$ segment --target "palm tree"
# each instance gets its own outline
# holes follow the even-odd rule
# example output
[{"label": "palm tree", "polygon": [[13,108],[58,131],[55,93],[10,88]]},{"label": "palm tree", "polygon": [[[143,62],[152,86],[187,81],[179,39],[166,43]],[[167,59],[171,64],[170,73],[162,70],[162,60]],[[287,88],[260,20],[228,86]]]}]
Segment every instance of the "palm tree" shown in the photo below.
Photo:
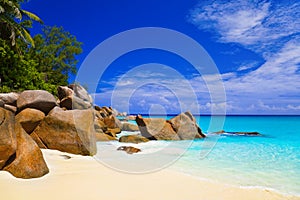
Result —
[{"label": "palm tree", "polygon": [[[0,0],[0,38],[7,40],[11,40],[12,47],[16,45],[16,38],[19,37],[21,38],[27,43],[34,47],[34,41],[32,37],[30,35],[27,29],[29,27],[28,24],[31,25],[32,21],[36,21],[42,23],[43,23],[41,19],[36,15],[28,11],[20,9],[20,3],[24,1],[21,0]],[[25,21],[29,22],[27,20],[23,20],[24,17],[30,20],[30,23],[24,23]]]}]

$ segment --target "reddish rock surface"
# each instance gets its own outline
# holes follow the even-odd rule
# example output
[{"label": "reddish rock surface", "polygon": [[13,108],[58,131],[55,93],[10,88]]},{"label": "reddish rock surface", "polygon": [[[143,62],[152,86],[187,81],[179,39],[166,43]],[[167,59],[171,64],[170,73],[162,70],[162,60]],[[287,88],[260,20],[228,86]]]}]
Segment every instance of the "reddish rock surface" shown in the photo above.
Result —
[{"label": "reddish rock surface", "polygon": [[2,169],[11,156],[16,152],[17,144],[16,139],[16,135],[14,131],[14,126],[15,122],[13,113],[2,108],[0,108],[0,169]]},{"label": "reddish rock surface", "polygon": [[135,131],[139,131],[139,129],[137,125],[130,123],[124,122],[126,123],[122,123],[122,131],[129,131],[134,132]]},{"label": "reddish rock surface", "polygon": [[21,93],[17,101],[17,105],[18,111],[19,112],[26,108],[32,108],[37,109],[45,113],[46,114],[48,114],[50,110],[51,110],[57,105],[55,97],[53,95],[46,91],[40,90],[28,90]]},{"label": "reddish rock surface", "polygon": [[45,146],[50,149],[54,149],[75,154],[88,155],[94,155],[96,152],[96,145],[93,110],[73,110],[65,111],[59,107],[55,107],[44,119],[39,126],[35,129],[33,133],[37,135]]},{"label": "reddish rock surface", "polygon": [[141,135],[151,140],[192,140],[196,138],[203,138],[206,136],[202,132],[200,128],[197,124],[195,119],[190,112],[185,112],[169,120],[167,120],[160,118],[144,118],[140,115],[136,117],[136,122],[138,125]]},{"label": "reddish rock surface", "polygon": [[165,119],[157,118],[144,118],[140,116],[136,116],[136,121],[138,125],[142,136],[143,136],[151,140],[180,140],[180,139],[172,127],[170,123],[168,123]]},{"label": "reddish rock surface", "polygon": [[104,122],[108,129],[109,128],[120,128],[120,129],[122,128],[122,124],[119,119],[116,118],[116,116],[112,115],[109,116],[104,118]]},{"label": "reddish rock surface", "polygon": [[197,124],[195,119],[191,113],[189,112],[184,112],[186,113],[182,113],[175,117],[169,120],[173,128],[180,138],[182,140],[192,140],[196,138],[204,138],[205,136],[202,132],[200,128]]},{"label": "reddish rock surface", "polygon": [[33,132],[34,130],[40,123],[45,117],[45,115],[43,112],[36,109],[27,108],[25,109],[16,115],[16,121],[20,123],[25,131],[29,134]]},{"label": "reddish rock surface", "polygon": [[110,135],[103,133],[96,133],[96,137],[95,135],[96,139],[96,141],[99,142],[111,141],[115,141],[116,139],[116,138]]},{"label": "reddish rock surface", "polygon": [[128,143],[136,143],[134,144],[142,143],[150,141],[150,140],[145,137],[144,137],[140,135],[128,135],[120,137],[119,142]]},{"label": "reddish rock surface", "polygon": [[17,138],[17,148],[14,159],[11,158],[11,163],[9,163],[5,168],[4,166],[4,170],[9,172],[13,175],[18,178],[22,178],[26,179],[31,178],[36,178],[41,177],[49,172],[49,170],[45,161],[43,157],[43,155],[40,149],[36,143],[33,140],[23,129],[20,125],[21,124],[16,123],[15,130]]}]

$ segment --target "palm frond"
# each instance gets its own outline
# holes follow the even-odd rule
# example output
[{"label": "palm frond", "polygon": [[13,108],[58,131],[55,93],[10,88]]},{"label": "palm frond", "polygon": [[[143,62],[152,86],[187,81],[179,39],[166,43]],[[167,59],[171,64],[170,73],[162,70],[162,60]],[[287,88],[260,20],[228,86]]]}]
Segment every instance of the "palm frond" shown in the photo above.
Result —
[{"label": "palm frond", "polygon": [[34,48],[35,46],[33,38],[31,36],[26,29],[23,28],[22,30],[21,28],[20,35],[22,38],[23,39],[28,43]]},{"label": "palm frond", "polygon": [[43,24],[43,21],[36,15],[35,14],[25,10],[21,10],[21,12],[31,19],[38,22]]},{"label": "palm frond", "polygon": [[16,42],[16,34],[14,29],[12,27],[11,32],[11,36],[10,37],[12,44],[12,46],[15,46]]},{"label": "palm frond", "polygon": [[15,17],[20,20],[22,20],[22,15],[19,8],[15,7],[14,8]]},{"label": "palm frond", "polygon": [[5,11],[5,10],[0,4],[0,13],[4,13]]}]

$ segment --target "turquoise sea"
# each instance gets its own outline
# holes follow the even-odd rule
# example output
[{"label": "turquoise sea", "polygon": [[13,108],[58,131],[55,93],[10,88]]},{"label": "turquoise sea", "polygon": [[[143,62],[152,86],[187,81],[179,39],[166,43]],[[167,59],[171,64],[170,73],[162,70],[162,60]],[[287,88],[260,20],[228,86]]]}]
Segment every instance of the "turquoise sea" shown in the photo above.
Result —
[{"label": "turquoise sea", "polygon": [[[104,161],[106,165],[112,165],[121,166],[123,162],[128,162],[130,167],[136,167],[140,163],[134,163],[138,160],[146,166],[155,165],[161,161],[153,159],[158,156],[165,160],[177,154],[179,158],[163,166],[202,179],[243,187],[253,187],[264,188],[277,191],[281,193],[292,195],[300,195],[300,116],[226,116],[223,129],[229,132],[256,131],[261,133],[263,136],[236,136],[224,134],[220,136],[211,133],[209,126],[211,121],[211,116],[202,116],[196,117],[202,130],[208,136],[205,140],[199,139],[183,145],[182,141],[176,142],[156,141],[135,145],[131,145],[142,149],[142,154],[128,155],[118,152],[115,158],[110,154],[107,158],[120,161],[120,163],[111,163]],[[125,145],[116,143],[102,143],[97,145],[100,152],[102,147]],[[143,155],[149,155],[159,151],[152,158],[143,160]],[[105,158],[105,153],[99,152],[100,157]],[[168,151],[160,151],[160,149],[168,149]],[[132,133],[123,132],[122,135]],[[179,148],[186,148],[184,150]]]}]

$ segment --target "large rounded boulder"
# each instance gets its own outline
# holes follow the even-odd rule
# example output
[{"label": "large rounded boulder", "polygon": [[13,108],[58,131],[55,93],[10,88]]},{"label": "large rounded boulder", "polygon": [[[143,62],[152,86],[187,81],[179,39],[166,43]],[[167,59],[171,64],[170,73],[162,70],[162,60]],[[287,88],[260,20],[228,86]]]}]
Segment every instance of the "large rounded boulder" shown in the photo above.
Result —
[{"label": "large rounded boulder", "polygon": [[132,132],[139,131],[139,129],[137,125],[130,123],[125,122],[123,123],[122,124],[122,131],[128,131]]},{"label": "large rounded boulder", "polygon": [[17,107],[19,112],[27,108],[31,108],[39,110],[45,113],[46,114],[48,114],[50,110],[51,110],[57,105],[55,97],[53,95],[46,91],[40,90],[28,90],[21,93],[17,101]]},{"label": "large rounded boulder", "polygon": [[69,110],[65,111],[59,107],[55,107],[44,119],[38,127],[33,131],[35,141],[38,136],[39,140],[36,143],[43,143],[43,145],[50,149],[54,149],[66,152],[75,154],[88,155],[94,155],[96,152],[96,144],[94,124],[94,116],[92,110]]},{"label": "large rounded boulder", "polygon": [[45,115],[43,112],[36,109],[27,108],[25,109],[16,115],[16,121],[20,123],[25,131],[29,134],[33,132],[35,128],[39,125],[42,120],[44,119]]},{"label": "large rounded boulder", "polygon": [[191,113],[189,112],[184,112],[186,113],[182,113],[171,119],[169,121],[181,140],[192,140],[196,138],[204,138],[205,136],[202,132],[200,128],[197,124],[195,119]]},{"label": "large rounded boulder", "polygon": [[142,136],[147,138],[151,140],[180,140],[180,139],[172,127],[170,123],[168,123],[165,119],[159,118],[144,118],[140,115],[136,117],[136,122],[138,125]]},{"label": "large rounded boulder", "polygon": [[15,154],[17,146],[16,140],[16,136],[14,130],[14,126],[15,122],[13,113],[2,108],[0,108],[0,169],[2,169],[10,158]]},{"label": "large rounded boulder", "polygon": [[15,131],[17,140],[17,148],[16,152],[10,162],[2,169],[9,172],[13,175],[18,178],[28,179],[31,178],[36,178],[41,177],[49,172],[47,165],[43,157],[41,150],[31,137],[24,131],[20,124],[16,123],[15,127]]}]

